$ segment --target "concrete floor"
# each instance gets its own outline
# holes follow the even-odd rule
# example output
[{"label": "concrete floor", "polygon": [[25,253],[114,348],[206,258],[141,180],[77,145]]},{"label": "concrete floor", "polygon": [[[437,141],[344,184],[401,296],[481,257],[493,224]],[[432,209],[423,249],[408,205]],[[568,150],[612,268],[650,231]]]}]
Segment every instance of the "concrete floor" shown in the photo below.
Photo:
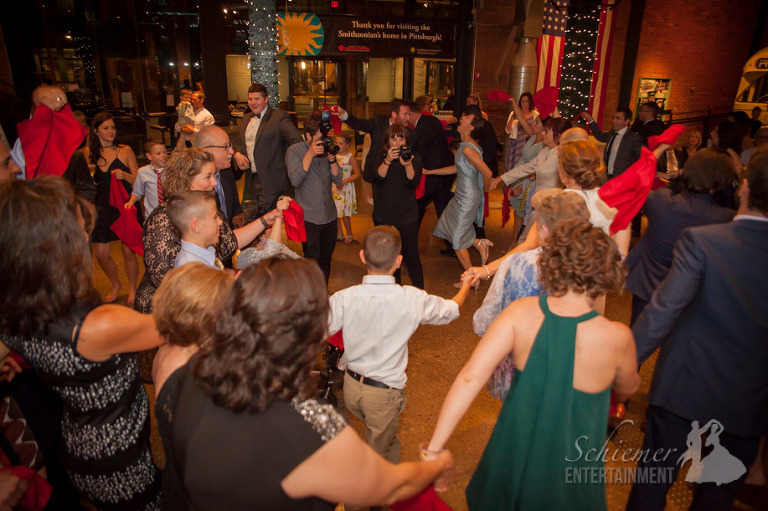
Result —
[{"label": "concrete floor", "polygon": [[[445,394],[463,364],[467,361],[479,339],[472,330],[472,315],[482,302],[489,283],[483,281],[479,291],[471,291],[458,320],[446,326],[422,326],[411,339],[407,389],[407,404],[399,422],[403,461],[417,460],[417,444],[430,438]],[[483,390],[458,426],[447,446],[454,454],[457,471],[456,481],[442,497],[451,508],[458,511],[467,509],[464,492],[494,426],[501,404]],[[438,251],[444,247],[443,241],[430,235],[437,220],[431,205],[421,227],[419,245],[428,292],[449,298],[456,293],[451,283],[457,281],[462,269],[457,259],[440,255]],[[335,291],[360,283],[366,271],[358,256],[363,236],[373,225],[371,218],[372,207],[365,202],[365,195],[358,181],[358,214],[352,217],[353,233],[357,241],[349,245],[338,242],[334,254],[329,290]],[[606,445],[609,450],[640,449],[643,435],[639,427],[644,418],[652,368],[656,361],[653,357],[642,369],[643,384],[629,404],[626,418],[634,422],[622,426]],[[511,241],[511,226],[500,228],[500,190],[491,194],[491,213],[487,223],[487,236],[496,244],[491,249],[491,259],[500,257]],[[768,510],[768,492],[765,488],[745,487],[733,509],[738,510]],[[667,510],[687,510],[692,498],[692,486],[680,477],[669,493]],[[630,315],[630,303],[628,293],[607,298],[606,317],[628,323]],[[624,510],[630,488],[630,484],[611,484],[606,487],[609,511]],[[124,303],[128,294],[118,244],[113,242],[112,256],[117,261],[124,284],[118,301]],[[165,465],[157,429],[153,429],[153,451],[159,466]],[[110,290],[105,276],[94,261],[97,286],[104,296]],[[351,416],[350,423],[362,436],[363,424]],[[470,251],[474,264],[480,263],[477,251]],[[292,249],[300,253],[300,244],[287,242]],[[622,466],[610,461],[606,466]],[[344,399],[339,395],[340,408]],[[404,283],[410,282],[404,275]]]}]

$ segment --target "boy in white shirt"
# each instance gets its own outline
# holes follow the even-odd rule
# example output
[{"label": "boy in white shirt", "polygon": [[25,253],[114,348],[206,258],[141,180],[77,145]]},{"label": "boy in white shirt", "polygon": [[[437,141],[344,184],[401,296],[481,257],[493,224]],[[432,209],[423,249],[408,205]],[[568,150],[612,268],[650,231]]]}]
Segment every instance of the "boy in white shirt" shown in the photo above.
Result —
[{"label": "boy in white shirt", "polygon": [[344,396],[346,409],[365,422],[366,440],[369,445],[392,463],[398,463],[400,456],[400,442],[397,436],[399,416],[406,402],[403,390],[407,379],[405,372],[408,360],[408,341],[420,324],[444,325],[456,319],[469,290],[471,279],[464,280],[460,291],[449,301],[414,287],[397,285],[392,275],[402,262],[400,234],[393,226],[377,226],[366,235],[360,257],[369,270],[362,283],[335,293],[330,297],[330,333],[334,334],[343,328],[345,350],[338,367],[346,370],[344,381]]},{"label": "boy in white shirt", "polygon": [[151,164],[141,167],[138,171],[137,176],[134,182],[131,196],[129,200],[125,205],[125,209],[129,209],[144,196],[145,221],[159,204],[164,203],[164,198],[162,184],[162,174],[167,162],[167,150],[163,141],[154,138],[148,140],[145,144],[145,155]]}]

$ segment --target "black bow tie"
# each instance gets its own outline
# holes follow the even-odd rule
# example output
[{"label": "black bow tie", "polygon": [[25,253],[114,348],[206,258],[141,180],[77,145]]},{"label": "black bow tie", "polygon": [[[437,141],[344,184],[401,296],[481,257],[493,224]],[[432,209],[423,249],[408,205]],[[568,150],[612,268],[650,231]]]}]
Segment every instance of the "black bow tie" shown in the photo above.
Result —
[{"label": "black bow tie", "polygon": [[255,117],[260,119],[262,114],[263,113],[255,113],[254,115]]}]

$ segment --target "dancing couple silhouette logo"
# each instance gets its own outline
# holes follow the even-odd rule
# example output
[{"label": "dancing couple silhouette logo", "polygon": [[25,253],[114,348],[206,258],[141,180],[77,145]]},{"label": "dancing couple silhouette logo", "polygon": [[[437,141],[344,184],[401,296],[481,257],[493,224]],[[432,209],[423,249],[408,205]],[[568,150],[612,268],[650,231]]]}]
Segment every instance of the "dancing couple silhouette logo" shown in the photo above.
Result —
[{"label": "dancing couple silhouette logo", "polygon": [[[699,428],[699,422],[694,420],[691,424],[691,430],[687,437],[687,450],[678,461],[681,469],[690,459],[691,463],[685,480],[692,483],[714,483],[718,485],[730,483],[738,479],[746,472],[746,468],[740,460],[729,453],[727,449],[720,444],[720,435],[725,429],[719,421],[712,419],[703,426]],[[702,439],[706,434],[706,440]]]}]

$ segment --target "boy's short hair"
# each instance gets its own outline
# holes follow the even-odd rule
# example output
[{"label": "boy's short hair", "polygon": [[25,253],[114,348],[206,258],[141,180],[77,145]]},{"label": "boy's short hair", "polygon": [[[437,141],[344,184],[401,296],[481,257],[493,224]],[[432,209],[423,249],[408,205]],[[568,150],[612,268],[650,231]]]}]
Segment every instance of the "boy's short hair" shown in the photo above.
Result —
[{"label": "boy's short hair", "polygon": [[166,275],[153,298],[153,314],[159,334],[170,344],[180,346],[198,345],[208,340],[213,324],[218,318],[220,307],[226,300],[234,279],[231,274],[208,266],[199,262],[192,262],[171,270]]},{"label": "boy's short hair", "polygon": [[394,227],[383,225],[375,227],[367,233],[364,239],[364,254],[367,267],[376,272],[386,272],[394,265],[395,261],[401,250],[401,238],[399,232]]},{"label": "boy's short hair", "polygon": [[191,95],[192,94],[192,90],[191,89],[183,88],[180,91],[180,95],[184,95],[187,94]]},{"label": "boy's short hair", "polygon": [[184,236],[189,230],[191,221],[195,218],[202,218],[205,213],[205,207],[208,201],[215,201],[213,196],[209,191],[191,190],[184,190],[174,194],[166,200],[166,210],[171,224]]},{"label": "boy's short hair", "polygon": [[151,149],[156,145],[161,145],[165,148],[165,142],[157,138],[149,138],[144,145],[145,154],[146,153],[151,153]]}]

